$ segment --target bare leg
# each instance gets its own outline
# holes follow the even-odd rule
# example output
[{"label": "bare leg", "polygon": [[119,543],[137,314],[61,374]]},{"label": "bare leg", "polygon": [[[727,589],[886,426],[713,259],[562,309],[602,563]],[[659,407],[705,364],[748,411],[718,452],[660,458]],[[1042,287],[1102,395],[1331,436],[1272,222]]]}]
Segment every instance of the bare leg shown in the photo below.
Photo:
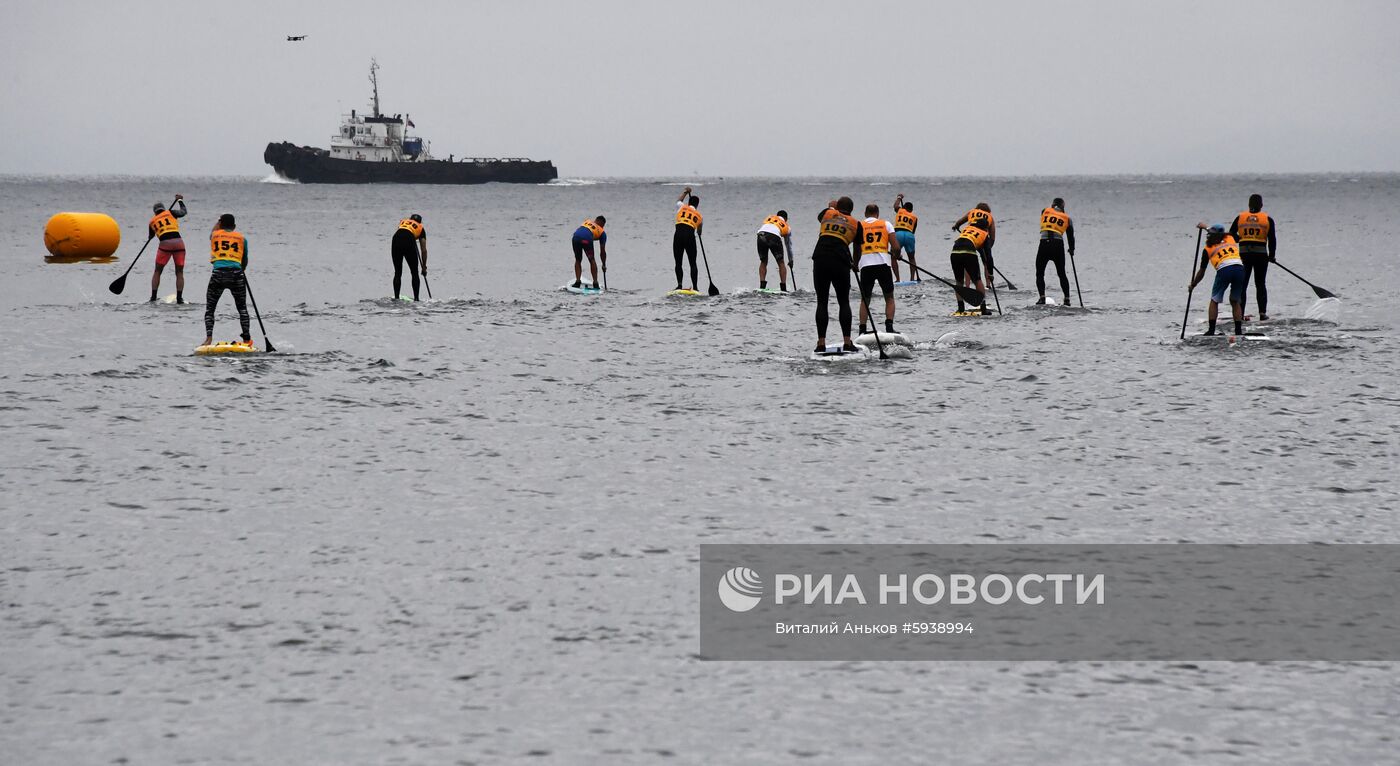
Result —
[{"label": "bare leg", "polygon": [[588,258],[590,266],[590,271],[594,287],[599,287],[598,270],[596,261],[593,255],[589,255]]},{"label": "bare leg", "polygon": [[164,266],[163,264],[157,264],[154,268],[151,281],[151,299],[153,302],[156,298],[159,287]]}]

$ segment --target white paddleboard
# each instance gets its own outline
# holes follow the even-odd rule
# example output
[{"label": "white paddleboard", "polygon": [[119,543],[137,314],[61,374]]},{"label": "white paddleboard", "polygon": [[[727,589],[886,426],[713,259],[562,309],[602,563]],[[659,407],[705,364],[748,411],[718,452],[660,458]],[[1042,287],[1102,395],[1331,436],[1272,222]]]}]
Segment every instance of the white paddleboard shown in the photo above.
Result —
[{"label": "white paddleboard", "polygon": [[583,283],[582,287],[574,287],[572,282],[562,287],[563,290],[573,294],[590,295],[597,295],[603,292],[600,288],[593,286],[588,283]]},{"label": "white paddleboard", "polygon": [[[878,343],[885,345],[887,347],[894,345],[903,346],[913,346],[912,341],[904,335],[900,333],[892,333],[880,332],[878,335]],[[877,335],[874,333],[866,333],[860,335],[853,340],[855,344],[872,348],[876,348],[877,344]]]}]

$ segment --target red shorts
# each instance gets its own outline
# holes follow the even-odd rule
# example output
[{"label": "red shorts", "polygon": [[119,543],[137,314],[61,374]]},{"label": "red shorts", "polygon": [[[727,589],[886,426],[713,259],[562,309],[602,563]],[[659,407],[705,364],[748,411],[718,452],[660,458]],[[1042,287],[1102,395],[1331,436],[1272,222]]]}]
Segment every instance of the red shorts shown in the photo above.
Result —
[{"label": "red shorts", "polygon": [[156,266],[163,266],[173,258],[177,268],[184,268],[186,257],[185,247],[181,238],[173,238],[166,240],[161,240],[156,253]]}]

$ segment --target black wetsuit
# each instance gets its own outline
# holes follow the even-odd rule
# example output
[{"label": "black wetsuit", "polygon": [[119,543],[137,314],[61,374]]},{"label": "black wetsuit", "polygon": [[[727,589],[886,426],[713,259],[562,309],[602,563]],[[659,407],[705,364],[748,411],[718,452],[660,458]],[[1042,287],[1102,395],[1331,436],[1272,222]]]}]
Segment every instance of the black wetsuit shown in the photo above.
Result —
[{"label": "black wetsuit", "polygon": [[[1266,284],[1266,276],[1269,263],[1276,257],[1275,221],[1265,213],[1269,224],[1266,243],[1239,241],[1241,258],[1245,271],[1246,299],[1241,301],[1241,309],[1243,313],[1247,299],[1247,289],[1251,276],[1254,281],[1258,306],[1258,314],[1261,319],[1267,316],[1268,294]],[[1239,216],[1230,227],[1229,234],[1238,240]]]},{"label": "black wetsuit", "polygon": [[206,336],[212,337],[217,305],[225,289],[232,294],[239,315],[242,337],[244,341],[250,340],[250,319],[247,309],[247,284],[243,268],[212,268],[206,295],[206,309],[205,316]]},{"label": "black wetsuit", "polygon": [[1067,306],[1070,286],[1065,266],[1065,246],[1067,240],[1069,253],[1073,254],[1075,246],[1074,241],[1073,225],[1070,221],[1063,238],[1048,232],[1042,232],[1036,259],[1036,283],[1039,294],[1045,296],[1045,281],[1044,276],[1047,265],[1053,262],[1057,270],[1059,281]]},{"label": "black wetsuit", "polygon": [[[819,338],[826,338],[829,317],[827,305],[831,290],[835,290],[838,307],[838,318],[843,338],[851,335],[852,319],[849,297],[852,269],[852,246],[837,237],[825,235],[818,237],[813,253],[813,284],[817,299],[815,321]],[[823,211],[818,218],[820,222],[827,211]],[[856,239],[859,240],[859,229],[857,224]]]},{"label": "black wetsuit", "polygon": [[[395,298],[399,296],[401,286],[403,265],[407,263],[411,279],[414,301],[419,300],[419,281],[418,250],[417,241],[412,232],[406,229],[397,229],[391,240],[391,253],[394,269],[392,284]],[[426,240],[426,231],[421,236]]]},{"label": "black wetsuit", "polygon": [[688,255],[692,289],[698,289],[698,278],[696,229],[686,224],[676,223],[673,239],[673,253],[676,279],[678,290],[683,284],[683,276],[682,259],[683,255]]}]

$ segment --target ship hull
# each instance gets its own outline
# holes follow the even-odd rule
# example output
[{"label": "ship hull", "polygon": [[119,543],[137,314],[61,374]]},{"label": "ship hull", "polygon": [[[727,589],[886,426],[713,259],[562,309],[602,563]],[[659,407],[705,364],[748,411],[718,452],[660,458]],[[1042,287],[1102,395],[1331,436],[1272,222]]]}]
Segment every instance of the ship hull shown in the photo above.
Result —
[{"label": "ship hull", "polygon": [[552,162],[515,159],[450,161],[434,160],[419,162],[372,162],[332,158],[326,150],[309,147],[299,147],[287,142],[269,143],[264,153],[264,161],[283,177],[305,183],[344,183],[475,184],[496,182],[507,183],[543,183],[557,179],[558,173]]}]

